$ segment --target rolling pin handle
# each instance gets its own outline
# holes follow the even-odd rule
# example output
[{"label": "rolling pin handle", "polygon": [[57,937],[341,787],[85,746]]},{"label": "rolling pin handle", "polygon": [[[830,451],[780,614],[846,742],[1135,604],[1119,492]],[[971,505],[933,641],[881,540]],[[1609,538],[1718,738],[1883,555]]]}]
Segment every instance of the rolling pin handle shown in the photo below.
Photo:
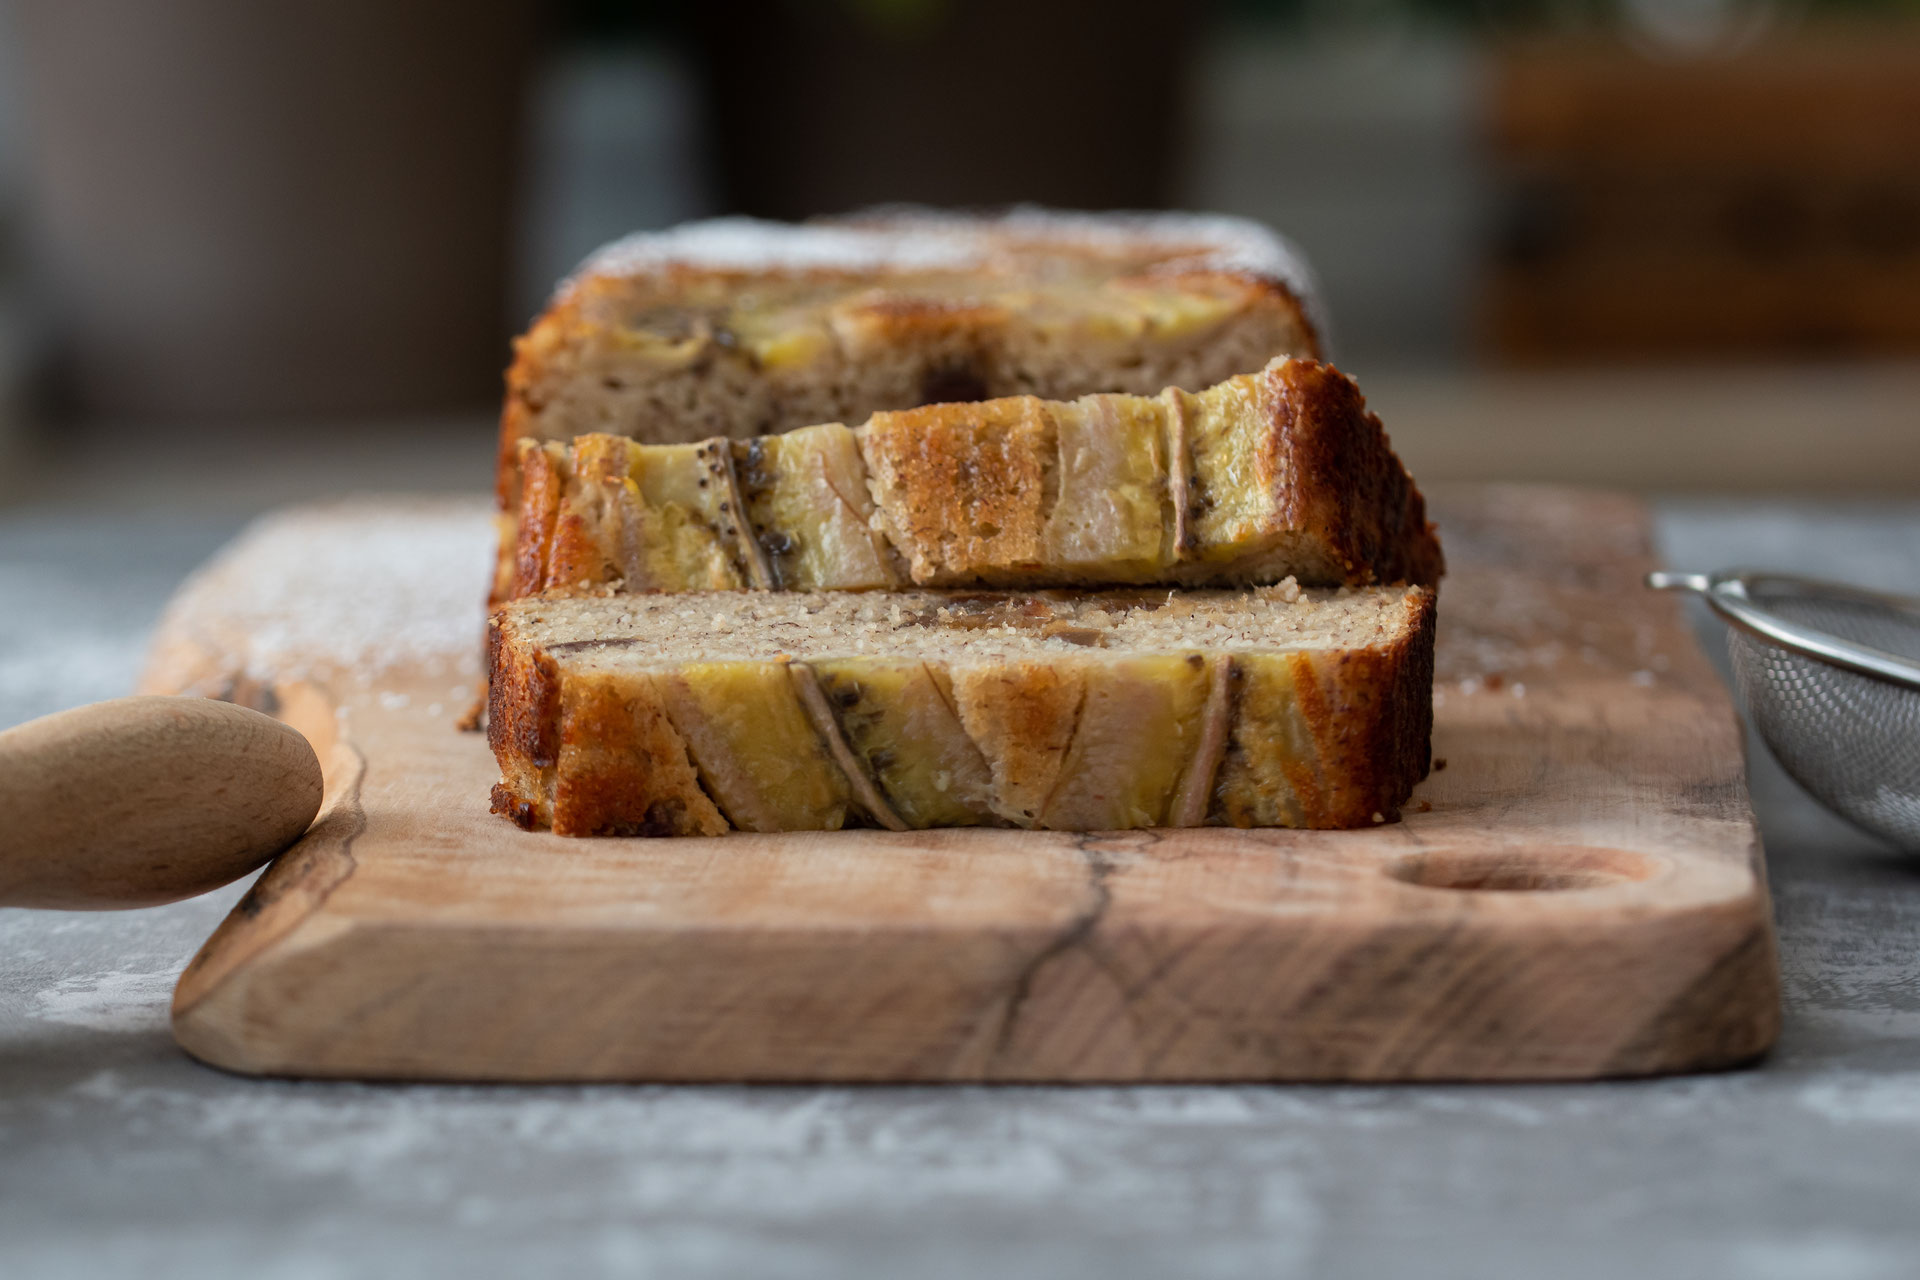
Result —
[{"label": "rolling pin handle", "polygon": [[303,836],[321,808],[325,780],[312,745],[292,726],[234,704],[190,697],[143,696],[112,700],[52,715],[0,732],[0,808],[9,818],[0,828],[0,906],[96,910],[156,905],[209,891],[253,871]]}]

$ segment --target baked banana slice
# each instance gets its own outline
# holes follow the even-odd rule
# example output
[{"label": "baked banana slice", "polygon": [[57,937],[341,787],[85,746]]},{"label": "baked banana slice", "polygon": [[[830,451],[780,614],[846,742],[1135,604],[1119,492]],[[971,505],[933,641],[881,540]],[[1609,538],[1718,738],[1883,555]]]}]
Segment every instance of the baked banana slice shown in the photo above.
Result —
[{"label": "baked banana slice", "polygon": [[993,778],[988,762],[963,723],[950,673],[942,666],[917,659],[863,658],[826,659],[810,663],[835,720],[825,730],[841,732],[858,766],[872,781],[903,827],[922,828],[995,824]]}]

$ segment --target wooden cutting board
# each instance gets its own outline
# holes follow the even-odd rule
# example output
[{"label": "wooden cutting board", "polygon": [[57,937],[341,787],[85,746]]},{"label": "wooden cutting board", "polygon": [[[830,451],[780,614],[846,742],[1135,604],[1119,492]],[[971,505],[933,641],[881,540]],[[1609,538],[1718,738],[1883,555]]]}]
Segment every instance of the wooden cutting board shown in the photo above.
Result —
[{"label": "wooden cutting board", "polygon": [[162,623],[145,688],[223,695],[271,710],[311,736],[328,768],[328,800],[311,834],[274,864],[188,966],[174,997],[175,1035],[193,1056],[234,1071],[291,1075],[489,1080],[1177,1081],[1575,1078],[1711,1069],[1761,1054],[1778,1033],[1778,976],[1769,906],[1733,710],[1672,601],[1640,586],[1650,560],[1646,513],[1623,497],[1541,489],[1478,489],[1442,495],[1436,508],[1452,567],[1441,593],[1434,772],[1399,823],[1356,832],[1196,830],[1079,835],[991,830],[583,840],[525,833],[487,811],[494,766],[482,735],[455,729],[475,697],[490,527],[481,505],[394,498],[270,516],[186,585]]}]

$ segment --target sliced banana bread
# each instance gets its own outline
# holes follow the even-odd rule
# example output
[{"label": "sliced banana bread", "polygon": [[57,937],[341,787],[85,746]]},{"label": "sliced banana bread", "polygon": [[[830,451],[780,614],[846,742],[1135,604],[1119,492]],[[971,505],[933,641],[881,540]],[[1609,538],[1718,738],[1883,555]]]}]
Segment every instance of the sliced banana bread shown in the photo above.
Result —
[{"label": "sliced banana bread", "polygon": [[500,435],[502,501],[510,506],[513,451],[520,438],[563,441],[599,431],[657,443],[758,435],[926,404],[1030,394],[1063,400],[1106,390],[1150,394],[1172,384],[1192,391],[1261,367],[1275,354],[1321,355],[1308,270],[1291,246],[1259,224],[1231,218],[1165,214],[1064,214],[1025,209],[991,217],[897,209],[797,226],[732,218],[628,237],[589,257],[518,344],[508,378]]},{"label": "sliced banana bread", "polygon": [[1307,592],[1290,583],[1248,591],[1129,591],[1082,595],[910,591],[860,594],[739,592],[526,598],[498,608],[490,621],[490,741],[503,773],[492,806],[521,824],[567,835],[665,835],[830,829],[867,824],[899,829],[981,824],[1076,830],[1207,825],[1345,828],[1390,820],[1428,767],[1434,595],[1422,587]]},{"label": "sliced banana bread", "polygon": [[1104,393],[1062,403],[1024,397],[879,413],[859,428],[828,424],[748,441],[710,440],[698,445],[642,445],[610,435],[587,435],[568,445],[522,441],[517,454],[522,496],[515,548],[503,557],[496,599],[559,590],[673,591],[748,587],[794,590],[869,590],[911,585],[1055,586],[1152,583],[1228,585],[1270,583],[1289,576],[1312,586],[1438,581],[1443,561],[1421,497],[1351,379],[1318,362],[1281,357],[1257,374],[1238,376],[1198,394],[1169,389],[1156,398]]}]

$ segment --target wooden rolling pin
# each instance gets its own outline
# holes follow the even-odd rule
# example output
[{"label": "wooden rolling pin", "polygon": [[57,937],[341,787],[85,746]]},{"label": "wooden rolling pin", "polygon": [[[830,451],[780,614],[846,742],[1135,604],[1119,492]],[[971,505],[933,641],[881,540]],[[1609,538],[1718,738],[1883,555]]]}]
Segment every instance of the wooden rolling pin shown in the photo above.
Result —
[{"label": "wooden rolling pin", "polygon": [[261,713],[223,702],[189,697],[140,696],[108,701],[45,717],[0,733],[0,906],[101,910],[155,905],[211,890],[255,869],[304,834],[318,812],[324,784],[315,751],[299,732]]}]

